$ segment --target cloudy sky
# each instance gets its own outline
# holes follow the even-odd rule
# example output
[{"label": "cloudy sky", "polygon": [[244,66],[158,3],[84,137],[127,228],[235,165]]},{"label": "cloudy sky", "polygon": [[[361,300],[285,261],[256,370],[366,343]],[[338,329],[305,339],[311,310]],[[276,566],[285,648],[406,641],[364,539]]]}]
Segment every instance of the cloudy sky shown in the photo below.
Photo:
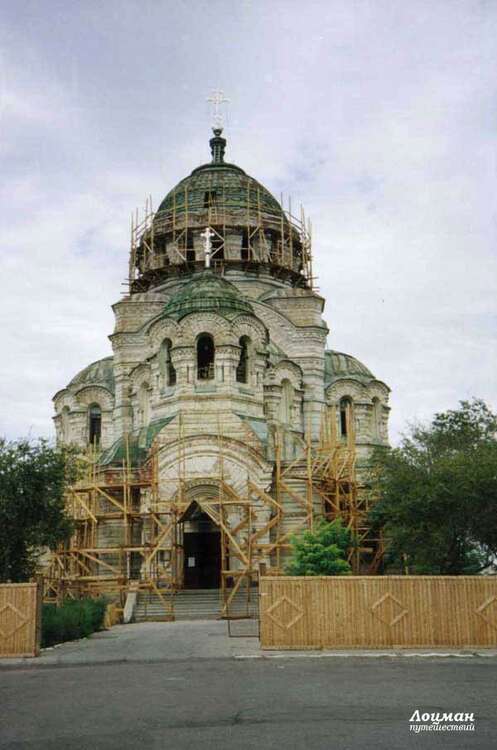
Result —
[{"label": "cloudy sky", "polygon": [[356,355],[392,388],[392,437],[395,442],[409,420],[424,419],[475,394],[497,408],[496,347],[497,318],[496,281],[497,2],[446,0],[306,0],[44,0],[0,3],[0,226],[1,298],[0,435],[51,435],[52,395],[87,363],[112,352],[107,337],[114,325],[110,305],[121,297],[126,271],[130,213],[150,192],[157,203],[180,178],[208,159],[209,115],[206,97],[214,86],[223,88],[231,100],[227,121],[228,157],[266,185],[275,194],[291,194],[295,203],[302,201],[313,218],[315,265],[330,327],[329,347]]}]

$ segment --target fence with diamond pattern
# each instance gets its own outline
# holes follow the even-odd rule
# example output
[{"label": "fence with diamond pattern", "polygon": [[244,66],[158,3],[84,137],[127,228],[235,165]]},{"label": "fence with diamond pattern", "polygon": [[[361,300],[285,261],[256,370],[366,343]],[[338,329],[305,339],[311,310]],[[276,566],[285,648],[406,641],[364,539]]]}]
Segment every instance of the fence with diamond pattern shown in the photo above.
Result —
[{"label": "fence with diamond pattern", "polygon": [[481,576],[348,576],[344,577],[263,577],[260,582],[260,606],[261,644],[263,648],[273,649],[447,647],[465,647],[476,646],[497,647],[497,578]]},{"label": "fence with diamond pattern", "polygon": [[41,586],[36,583],[23,583],[19,584],[0,584],[0,657],[9,656],[38,656],[40,648],[41,622]]}]

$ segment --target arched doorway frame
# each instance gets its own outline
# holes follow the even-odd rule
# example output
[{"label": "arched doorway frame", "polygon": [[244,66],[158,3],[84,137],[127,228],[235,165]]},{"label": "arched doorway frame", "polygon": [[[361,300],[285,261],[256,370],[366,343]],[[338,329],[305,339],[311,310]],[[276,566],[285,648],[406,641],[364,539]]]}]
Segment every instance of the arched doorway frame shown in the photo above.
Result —
[{"label": "arched doorway frame", "polygon": [[[250,598],[252,555],[251,556],[252,528],[252,511],[251,504],[242,498],[224,480],[207,477],[183,481],[177,493],[176,504],[178,511],[177,533],[179,537],[177,548],[183,554],[182,533],[182,520],[194,504],[211,519],[220,530],[221,554],[221,587],[223,607],[221,615],[230,618],[230,607],[236,595],[244,589],[247,596],[247,602]],[[182,554],[177,563],[177,573],[184,571],[185,561]],[[238,535],[246,535],[244,545]]]}]

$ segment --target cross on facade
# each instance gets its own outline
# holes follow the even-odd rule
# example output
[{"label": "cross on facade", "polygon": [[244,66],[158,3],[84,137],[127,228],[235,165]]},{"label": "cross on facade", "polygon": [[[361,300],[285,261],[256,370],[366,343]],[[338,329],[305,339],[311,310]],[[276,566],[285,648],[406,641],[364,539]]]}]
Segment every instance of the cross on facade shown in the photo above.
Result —
[{"label": "cross on facade", "polygon": [[205,227],[207,228],[202,232],[200,236],[204,239],[205,268],[210,268],[211,259],[212,255],[212,243],[211,241],[215,234],[209,227]]},{"label": "cross on facade", "polygon": [[229,99],[224,96],[224,92],[219,89],[214,89],[210,97],[207,98],[207,102],[212,103],[213,115],[213,128],[223,128],[223,115],[221,109],[221,105],[230,101]]}]

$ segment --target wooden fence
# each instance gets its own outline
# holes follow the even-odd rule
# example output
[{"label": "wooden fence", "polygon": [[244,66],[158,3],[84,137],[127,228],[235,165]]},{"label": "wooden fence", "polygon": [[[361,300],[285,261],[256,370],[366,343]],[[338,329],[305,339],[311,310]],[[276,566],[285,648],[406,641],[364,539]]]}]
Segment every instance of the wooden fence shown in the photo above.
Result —
[{"label": "wooden fence", "polygon": [[432,576],[350,576],[344,577],[264,577],[260,580],[261,647],[267,649],[374,648],[443,647],[497,647],[497,577],[471,576],[452,577]]},{"label": "wooden fence", "polygon": [[25,656],[38,656],[40,651],[41,623],[42,586],[35,583],[24,583],[20,584],[0,584],[0,657]]}]

